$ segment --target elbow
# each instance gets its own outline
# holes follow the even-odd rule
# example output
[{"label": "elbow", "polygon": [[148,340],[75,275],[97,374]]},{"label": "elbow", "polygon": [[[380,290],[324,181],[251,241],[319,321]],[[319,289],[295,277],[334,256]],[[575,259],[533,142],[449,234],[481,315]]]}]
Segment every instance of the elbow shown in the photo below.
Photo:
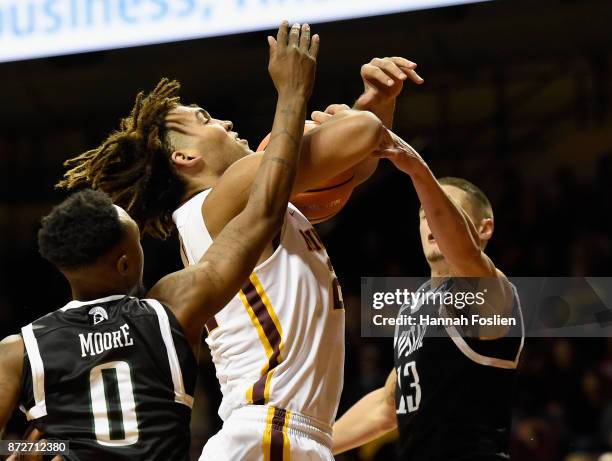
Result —
[{"label": "elbow", "polygon": [[361,111],[352,116],[355,117],[356,130],[360,135],[365,151],[371,152],[377,149],[382,140],[385,128],[381,120],[371,112],[367,111]]},{"label": "elbow", "polygon": [[389,407],[381,417],[379,421],[380,427],[382,431],[389,432],[397,427],[397,418],[395,410],[395,407]]},{"label": "elbow", "polygon": [[378,421],[380,428],[386,432],[393,430],[397,427],[397,420],[395,400],[392,396],[387,395],[384,399],[380,404],[377,411],[378,417]]}]

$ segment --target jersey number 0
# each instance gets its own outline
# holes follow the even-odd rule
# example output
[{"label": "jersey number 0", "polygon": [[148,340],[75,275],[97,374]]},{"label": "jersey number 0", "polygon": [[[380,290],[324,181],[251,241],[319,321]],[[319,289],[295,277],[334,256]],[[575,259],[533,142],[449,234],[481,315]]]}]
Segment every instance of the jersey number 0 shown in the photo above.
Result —
[{"label": "jersey number 0", "polygon": [[130,366],[126,361],[115,361],[98,365],[90,371],[90,385],[91,405],[94,421],[94,430],[97,442],[105,446],[124,446],[136,443],[139,437],[139,432]]}]

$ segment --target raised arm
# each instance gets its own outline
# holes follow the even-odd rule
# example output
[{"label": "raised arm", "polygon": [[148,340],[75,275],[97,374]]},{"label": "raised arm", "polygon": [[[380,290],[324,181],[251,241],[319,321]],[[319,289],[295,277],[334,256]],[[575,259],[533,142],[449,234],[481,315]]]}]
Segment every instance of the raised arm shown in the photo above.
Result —
[{"label": "raised arm", "polygon": [[[379,160],[371,155],[374,150],[384,150],[390,143],[385,128],[391,126],[395,107],[395,100],[402,90],[404,81],[408,79],[418,84],[424,80],[414,71],[416,64],[403,58],[394,57],[381,59],[377,58],[362,66],[361,74],[364,84],[364,92],[358,99],[353,110],[341,105],[332,105],[324,112],[315,111],[312,118],[322,125],[304,135],[301,158],[293,193],[302,192],[323,182],[350,168],[354,168],[354,184],[359,185],[373,175]],[[227,222],[242,210],[246,202],[253,174],[262,158],[262,154],[254,154],[241,159],[229,168],[220,179],[205,201],[202,210],[207,229],[213,238],[221,231]]]},{"label": "raised arm", "polygon": [[393,369],[387,379],[385,386],[369,393],[350,408],[333,426],[333,454],[335,455],[372,441],[397,427],[395,396],[397,377],[395,369]]},{"label": "raised arm", "polygon": [[404,151],[400,153],[396,153],[390,158],[398,169],[409,175],[419,199],[431,231],[435,238],[441,252],[453,270],[454,275],[462,277],[495,277],[497,273],[493,263],[484,252],[481,246],[477,230],[470,218],[458,203],[454,202],[445,192],[424,160],[411,146],[396,135],[393,135],[397,144],[403,147]]},{"label": "raised arm", "polygon": [[269,149],[258,164],[245,208],[223,228],[198,264],[164,277],[150,291],[149,296],[167,305],[175,314],[192,345],[198,344],[204,323],[227,303],[238,291],[254,267],[261,253],[281,228],[297,171],[307,102],[312,91],[319,40],[317,34],[310,39],[310,30],[308,26],[293,25],[289,34],[287,25],[285,21],[279,29],[277,39],[269,37],[270,53],[269,71],[278,92],[278,100]]},{"label": "raised arm", "polygon": [[[483,219],[477,227],[461,204],[456,202],[446,193],[422,157],[408,144],[392,132],[395,143],[401,149],[392,153],[389,157],[396,167],[410,176],[412,183],[420,201],[425,218],[442,254],[450,267],[452,276],[456,277],[479,278],[479,289],[487,293],[485,297],[487,302],[478,308],[478,314],[484,317],[490,317],[496,314],[505,315],[511,313],[513,305],[513,291],[509,282],[503,273],[496,268],[492,260],[485,253],[480,239],[490,239],[493,229],[493,223],[491,218]],[[491,325],[477,327],[478,337],[482,339],[494,339],[504,336],[509,329],[505,326]]]},{"label": "raised arm", "polygon": [[364,90],[354,105],[354,109],[371,111],[380,118],[385,127],[392,129],[393,123],[396,101],[403,88],[404,81],[409,80],[419,85],[425,81],[415,72],[417,64],[402,57],[388,57],[384,58],[375,58],[361,67],[361,75],[364,85]]},{"label": "raised arm", "polygon": [[[392,129],[397,97],[401,94],[404,82],[409,80],[419,85],[425,81],[415,72],[417,64],[402,57],[388,57],[386,58],[374,58],[369,63],[362,65],[360,73],[364,87],[363,92],[354,104],[353,109],[360,111],[369,111],[378,117],[386,128]],[[379,158],[369,155],[356,165],[354,171],[355,175],[354,184],[358,185],[366,181],[377,170]],[[320,123],[324,123],[339,112],[349,109],[347,105],[337,104],[331,104],[324,112],[314,111],[311,118]]]}]

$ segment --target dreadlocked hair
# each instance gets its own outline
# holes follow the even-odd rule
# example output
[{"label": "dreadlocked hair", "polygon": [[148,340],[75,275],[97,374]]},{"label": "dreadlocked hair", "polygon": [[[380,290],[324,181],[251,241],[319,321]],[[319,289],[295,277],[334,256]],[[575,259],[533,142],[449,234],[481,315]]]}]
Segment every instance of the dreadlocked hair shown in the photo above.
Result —
[{"label": "dreadlocked hair", "polygon": [[175,168],[170,159],[171,149],[165,126],[165,118],[168,112],[179,105],[179,81],[163,78],[152,92],[145,96],[144,92],[138,93],[134,106],[129,116],[121,120],[119,130],[114,132],[98,147],[66,161],[64,165],[69,169],[56,187],[70,190],[75,188],[88,187],[106,192],[116,204],[124,208],[139,225],[143,233],[165,240],[173,231],[172,212],[178,205],[185,191],[185,185],[176,173]]}]

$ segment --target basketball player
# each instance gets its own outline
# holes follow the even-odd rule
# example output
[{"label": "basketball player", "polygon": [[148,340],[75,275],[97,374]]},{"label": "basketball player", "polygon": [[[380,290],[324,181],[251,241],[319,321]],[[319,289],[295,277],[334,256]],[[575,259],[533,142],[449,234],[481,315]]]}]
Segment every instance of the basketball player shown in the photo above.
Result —
[{"label": "basketball player", "polygon": [[[279,94],[270,147],[264,159],[260,162],[245,206],[222,230],[200,260],[188,268],[164,277],[141,300],[143,258],[138,225],[103,192],[88,190],[74,194],[53,210],[43,221],[39,236],[40,253],[64,274],[71,286],[73,301],[23,328],[21,334],[6,338],[0,344],[0,429],[4,427],[17,402],[46,438],[68,439],[71,445],[67,460],[187,460],[190,442],[189,425],[197,367],[191,348],[199,344],[204,323],[233,297],[254,267],[261,253],[281,228],[297,170],[307,102],[312,90],[319,41],[316,35],[311,40],[308,28],[295,28],[288,38],[286,26],[280,28],[277,41],[270,37],[270,73]],[[139,131],[141,122],[149,116],[145,110],[141,95],[130,118],[122,122],[137,143],[151,134]]]},{"label": "basketball player", "polygon": [[[262,253],[257,266],[240,291],[219,314],[211,317],[207,324],[208,339],[223,395],[219,413],[224,422],[223,430],[207,442],[201,458],[213,461],[266,459],[331,460],[331,424],[334,420],[341,390],[344,358],[344,313],[340,287],[325,248],[311,224],[296,208],[289,205],[282,233]],[[60,185],[69,188],[85,184],[108,192],[118,204],[123,205],[150,235],[163,238],[170,234],[176,225],[181,242],[183,262],[187,265],[197,262],[227,223],[243,209],[258,165],[265,155],[251,153],[247,142],[239,139],[230,122],[217,119],[201,108],[181,105],[175,95],[178,90],[177,82],[162,81],[150,97],[165,103],[145,106],[153,115],[146,126],[152,135],[145,142],[135,143],[130,136],[113,137],[100,147],[67,162],[71,168]],[[372,173],[378,160],[370,155],[375,151],[395,148],[389,134],[379,119],[368,111],[344,111],[305,135],[294,193],[302,192],[350,168],[355,168],[354,183],[359,184]],[[294,26],[289,34],[296,35],[300,27]]]},{"label": "basketball player", "polygon": [[[404,142],[405,153],[391,156],[394,165],[409,176],[421,202],[420,219],[420,233],[423,250],[431,270],[431,280],[418,290],[431,294],[457,293],[467,287],[468,294],[474,288],[484,294],[485,304],[461,309],[453,304],[424,303],[403,308],[399,314],[413,315],[416,326],[398,326],[395,335],[395,366],[384,387],[369,393],[344,414],[334,425],[334,453],[340,453],[368,442],[395,428],[399,428],[399,459],[434,461],[473,460],[488,461],[508,459],[508,440],[511,416],[511,401],[517,365],[523,344],[524,332],[516,290],[483,250],[493,234],[493,211],[490,203],[481,190],[466,180],[455,178],[444,178],[438,181],[420,156]],[[473,313],[490,320],[497,315],[518,321],[516,327],[496,325],[482,327],[472,324],[462,329],[453,326],[437,328],[419,320],[421,314],[436,319],[470,317]]]}]

